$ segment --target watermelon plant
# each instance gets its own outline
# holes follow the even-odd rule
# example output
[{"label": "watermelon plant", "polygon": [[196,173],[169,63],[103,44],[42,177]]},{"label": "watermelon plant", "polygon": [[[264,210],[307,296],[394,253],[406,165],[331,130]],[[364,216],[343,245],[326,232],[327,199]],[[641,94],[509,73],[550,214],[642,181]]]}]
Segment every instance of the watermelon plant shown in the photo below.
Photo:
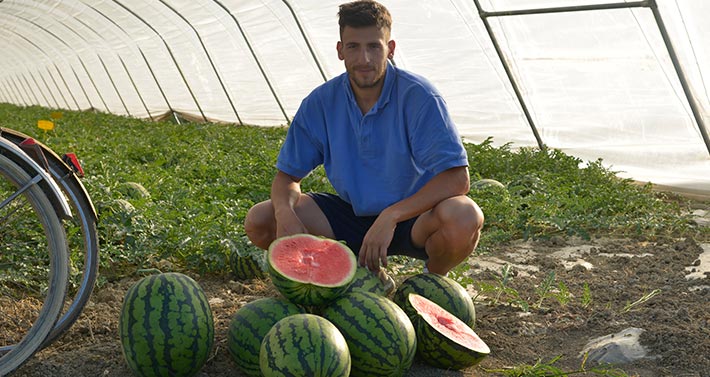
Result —
[{"label": "watermelon plant", "polygon": [[351,358],[346,340],[337,328],[325,318],[311,314],[296,314],[285,318],[277,322],[264,337],[260,351],[260,369],[265,377],[278,377],[282,376],[303,377],[349,377],[351,369]]},{"label": "watermelon plant", "polygon": [[163,273],[142,278],[128,290],[125,296],[119,320],[119,331],[124,357],[134,374],[140,377],[192,377],[198,373],[210,355],[214,339],[214,325],[212,313],[207,299],[201,287],[192,278],[180,273]]},{"label": "watermelon plant", "polygon": [[415,329],[417,338],[417,358],[430,365],[439,368],[460,370],[477,364],[491,352],[489,348],[468,325],[432,301],[417,294],[413,293],[408,295],[408,300],[410,304],[420,318]]},{"label": "watermelon plant", "polygon": [[259,363],[259,357],[262,341],[271,328],[280,320],[289,316],[303,313],[304,309],[282,298],[267,297],[252,301],[238,309],[231,319],[227,339],[229,353],[239,369],[247,375],[253,377],[262,376]]},{"label": "watermelon plant", "polygon": [[405,313],[393,302],[388,298],[369,292],[353,292],[339,298],[324,309],[322,315],[336,326],[341,332],[347,341],[353,365],[351,373],[352,377],[394,377],[403,376],[411,366],[416,350],[416,337],[413,325]]},{"label": "watermelon plant", "polygon": [[339,297],[347,288],[352,281],[356,271],[357,265],[354,253],[344,244],[330,239],[304,234],[298,234],[277,239],[271,244],[267,253],[267,258],[271,280],[280,293],[292,302],[302,305],[311,306],[321,306]]},{"label": "watermelon plant", "polygon": [[444,276],[432,273],[423,273],[409,277],[402,282],[395,292],[393,299],[407,314],[412,321],[415,327],[420,318],[412,307],[409,301],[409,294],[414,293],[418,294],[436,303],[455,316],[472,328],[475,326],[475,308],[472,300],[466,289],[454,280]]}]

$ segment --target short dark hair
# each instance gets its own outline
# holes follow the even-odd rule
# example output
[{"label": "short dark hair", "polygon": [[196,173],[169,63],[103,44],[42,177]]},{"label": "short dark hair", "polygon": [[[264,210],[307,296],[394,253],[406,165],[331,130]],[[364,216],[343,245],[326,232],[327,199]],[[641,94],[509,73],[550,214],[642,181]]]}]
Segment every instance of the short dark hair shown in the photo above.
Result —
[{"label": "short dark hair", "polygon": [[380,28],[385,28],[391,32],[392,21],[391,14],[384,5],[372,0],[358,0],[340,5],[338,14],[340,30],[341,37],[343,31],[346,26],[357,28],[373,26]]}]

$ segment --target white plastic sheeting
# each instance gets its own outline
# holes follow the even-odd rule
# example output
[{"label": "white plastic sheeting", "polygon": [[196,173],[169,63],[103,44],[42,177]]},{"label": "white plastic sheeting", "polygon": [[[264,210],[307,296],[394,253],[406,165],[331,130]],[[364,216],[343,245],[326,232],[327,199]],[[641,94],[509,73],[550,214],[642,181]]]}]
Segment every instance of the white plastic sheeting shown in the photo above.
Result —
[{"label": "white plastic sheeting", "polygon": [[[337,7],[342,1],[301,0],[3,0],[0,9],[0,102],[70,109],[91,109],[142,118],[156,118],[175,113],[194,119],[270,126],[287,124],[303,98],[315,86],[344,71],[334,49],[338,38]],[[710,22],[710,2],[703,0],[656,0],[629,3],[657,6],[680,63],[700,123],[696,119],[650,7],[507,16],[487,18],[542,142],[585,160],[601,159],[620,175],[696,194],[710,195],[710,154],[702,134],[702,122],[710,128]],[[394,16],[393,37],[397,43],[395,62],[399,66],[427,76],[444,94],[463,137],[475,143],[491,137],[496,145],[533,146],[538,143],[473,0],[382,0]],[[616,1],[568,0],[480,0],[482,10],[489,12],[620,3]]]}]

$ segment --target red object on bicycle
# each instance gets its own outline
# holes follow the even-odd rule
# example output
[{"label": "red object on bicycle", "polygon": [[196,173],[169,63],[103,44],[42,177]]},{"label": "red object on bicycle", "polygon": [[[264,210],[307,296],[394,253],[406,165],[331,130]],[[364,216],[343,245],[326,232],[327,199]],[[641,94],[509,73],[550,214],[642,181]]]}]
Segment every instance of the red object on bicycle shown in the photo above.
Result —
[{"label": "red object on bicycle", "polygon": [[49,171],[49,166],[45,156],[40,145],[32,138],[29,137],[19,143],[19,147],[42,167],[47,171]]},{"label": "red object on bicycle", "polygon": [[75,153],[66,153],[62,156],[62,160],[68,165],[69,165],[78,177],[84,177],[84,172],[82,167]]}]

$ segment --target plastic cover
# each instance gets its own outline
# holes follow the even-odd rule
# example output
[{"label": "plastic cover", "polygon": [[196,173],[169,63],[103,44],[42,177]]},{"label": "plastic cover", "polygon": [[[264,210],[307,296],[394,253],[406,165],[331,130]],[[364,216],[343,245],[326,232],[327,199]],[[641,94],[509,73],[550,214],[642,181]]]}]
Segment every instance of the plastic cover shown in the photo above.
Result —
[{"label": "plastic cover", "polygon": [[[3,0],[0,4],[0,101],[22,105],[34,105],[77,110],[92,109],[154,120],[175,113],[189,119],[272,126],[288,124],[302,100],[314,87],[344,71],[336,54],[338,1],[306,0],[209,0],[157,1]],[[587,161],[601,159],[621,176],[695,194],[710,195],[710,154],[650,7],[491,17],[487,18],[543,143]],[[428,77],[443,94],[463,137],[472,143],[492,138],[495,145],[530,146],[539,145],[476,7],[475,0],[382,0],[394,18],[392,37],[397,43],[395,64]],[[699,0],[659,0],[642,2],[657,5],[701,120],[710,129],[710,103],[706,81],[710,74],[710,23],[703,20],[710,12],[710,2]],[[619,3],[623,1],[481,0],[481,7],[488,12]]]}]

